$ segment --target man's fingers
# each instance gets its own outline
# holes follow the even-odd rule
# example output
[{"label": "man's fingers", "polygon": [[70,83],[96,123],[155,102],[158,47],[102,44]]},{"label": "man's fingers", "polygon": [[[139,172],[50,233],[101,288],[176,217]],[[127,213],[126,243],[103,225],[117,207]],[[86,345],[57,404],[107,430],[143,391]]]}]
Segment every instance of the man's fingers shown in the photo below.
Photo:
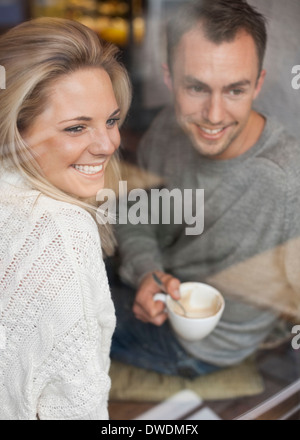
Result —
[{"label": "man's fingers", "polygon": [[163,282],[166,289],[169,294],[170,295],[175,299],[179,299],[180,297],[180,290],[179,292],[180,286],[180,281],[172,276],[167,274],[164,274],[161,278],[162,282]]},{"label": "man's fingers", "polygon": [[142,305],[137,302],[136,301],[133,308],[133,312],[137,319],[141,320],[142,322],[149,323],[160,326],[161,325],[165,322],[167,318],[167,314],[165,312],[165,306],[162,302],[157,302],[155,309],[151,308],[149,311],[142,306]]},{"label": "man's fingers", "polygon": [[159,314],[164,313],[165,308],[165,304],[163,302],[159,301],[154,302],[152,298],[148,299],[145,303],[138,302],[140,301],[135,301],[133,309],[134,313],[147,316],[151,319],[155,319]]},{"label": "man's fingers", "polygon": [[[167,317],[165,310],[165,304],[160,301],[154,301],[154,295],[160,291],[159,287],[154,280],[151,273],[150,273],[144,277],[144,278],[140,285],[133,308],[133,312],[137,319],[141,320],[142,322],[149,323],[160,326],[166,321]],[[161,280],[169,294],[175,299],[179,299],[180,297],[179,291],[180,281],[172,276],[163,272],[156,272],[157,275]]]}]

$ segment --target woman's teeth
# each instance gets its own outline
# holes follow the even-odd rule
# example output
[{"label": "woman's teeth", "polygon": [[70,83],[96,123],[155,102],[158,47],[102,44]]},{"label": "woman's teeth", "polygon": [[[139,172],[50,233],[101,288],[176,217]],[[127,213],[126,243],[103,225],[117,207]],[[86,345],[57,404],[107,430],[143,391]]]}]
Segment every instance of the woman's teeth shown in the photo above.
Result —
[{"label": "woman's teeth", "polygon": [[102,171],[103,169],[103,165],[94,166],[86,165],[72,165],[72,167],[76,169],[78,171],[85,174],[90,175],[96,174]]}]

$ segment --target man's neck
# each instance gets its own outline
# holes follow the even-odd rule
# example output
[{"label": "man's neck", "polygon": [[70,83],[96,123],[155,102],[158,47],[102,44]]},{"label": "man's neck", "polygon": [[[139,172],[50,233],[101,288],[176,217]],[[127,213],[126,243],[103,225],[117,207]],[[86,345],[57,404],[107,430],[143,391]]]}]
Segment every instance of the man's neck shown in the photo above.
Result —
[{"label": "man's neck", "polygon": [[253,110],[251,114],[249,119],[249,123],[247,127],[246,139],[245,140],[245,145],[241,154],[245,153],[247,151],[253,147],[259,140],[264,130],[266,122],[265,118],[260,114],[257,112]]}]

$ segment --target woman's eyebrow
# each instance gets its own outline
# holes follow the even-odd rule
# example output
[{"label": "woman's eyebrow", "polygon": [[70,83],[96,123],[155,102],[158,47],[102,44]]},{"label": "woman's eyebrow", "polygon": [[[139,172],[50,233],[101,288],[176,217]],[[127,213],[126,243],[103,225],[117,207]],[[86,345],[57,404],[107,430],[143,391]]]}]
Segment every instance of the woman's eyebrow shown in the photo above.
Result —
[{"label": "woman's eyebrow", "polygon": [[[93,118],[85,116],[79,116],[66,120],[60,121],[59,124],[76,121],[82,121],[87,122],[92,121]],[[111,118],[119,114],[121,110],[119,108],[113,112],[109,117],[110,118]]]},{"label": "woman's eyebrow", "polygon": [[58,123],[60,124],[68,122],[77,121],[83,121],[88,122],[92,120],[92,118],[91,117],[83,116],[77,116],[79,117],[75,117],[67,120],[64,120]]},{"label": "woman's eyebrow", "polygon": [[117,115],[121,112],[121,110],[119,107],[117,110],[110,115],[110,119],[111,118]]}]

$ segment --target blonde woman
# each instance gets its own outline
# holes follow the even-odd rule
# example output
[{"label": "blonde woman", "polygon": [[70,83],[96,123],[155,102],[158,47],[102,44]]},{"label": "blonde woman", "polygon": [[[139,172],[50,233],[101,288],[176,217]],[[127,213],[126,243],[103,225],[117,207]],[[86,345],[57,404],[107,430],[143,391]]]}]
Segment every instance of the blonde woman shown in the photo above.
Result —
[{"label": "blonde woman", "polygon": [[102,188],[115,180],[116,153],[120,144],[119,128],[129,107],[131,91],[127,73],[117,59],[117,51],[112,45],[102,43],[94,32],[79,23],[67,20],[43,18],[26,22],[12,29],[0,39],[0,63],[6,70],[6,89],[0,91],[0,223],[1,227],[0,242],[0,419],[108,419],[107,403],[110,384],[108,374],[111,337],[115,327],[115,317],[102,256],[102,250],[109,255],[113,247],[112,234],[107,227],[98,227],[91,202]]}]

